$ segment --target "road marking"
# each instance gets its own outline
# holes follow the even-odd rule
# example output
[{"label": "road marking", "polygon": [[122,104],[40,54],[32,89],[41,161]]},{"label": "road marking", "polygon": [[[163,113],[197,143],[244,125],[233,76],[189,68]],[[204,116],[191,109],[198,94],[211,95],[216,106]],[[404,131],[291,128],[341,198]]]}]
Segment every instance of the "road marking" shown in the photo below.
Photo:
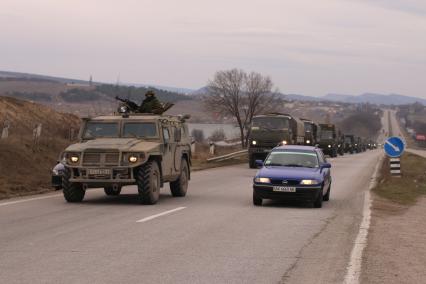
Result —
[{"label": "road marking", "polygon": [[135,222],[139,223],[146,222],[159,217],[173,213],[187,208],[185,207],[180,207],[167,211],[154,215],[141,219]]},{"label": "road marking", "polygon": [[46,199],[50,198],[59,197],[57,196],[62,196],[62,194],[54,194],[56,195],[52,195],[40,197],[32,198],[21,200],[14,201],[8,202],[0,203],[0,207],[3,206],[11,205],[16,204],[27,202],[38,200]]},{"label": "road marking", "polygon": [[375,186],[377,183],[378,173],[383,161],[384,155],[382,155],[379,160],[376,166],[367,191],[365,192],[364,201],[363,216],[355,242],[351,252],[350,260],[346,268],[347,272],[344,281],[345,284],[358,284],[361,273],[362,265],[362,257],[364,249],[367,244],[367,238],[369,230],[371,217],[371,204],[372,202],[370,192]]}]

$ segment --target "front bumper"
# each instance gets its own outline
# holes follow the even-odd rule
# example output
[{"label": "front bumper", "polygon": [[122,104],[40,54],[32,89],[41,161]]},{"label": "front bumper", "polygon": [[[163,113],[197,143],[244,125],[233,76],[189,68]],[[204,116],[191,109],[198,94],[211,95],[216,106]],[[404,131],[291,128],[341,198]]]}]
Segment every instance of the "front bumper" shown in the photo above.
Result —
[{"label": "front bumper", "polygon": [[274,147],[252,147],[248,149],[249,154],[259,154],[268,155],[270,153],[273,148]]},{"label": "front bumper", "polygon": [[287,201],[314,201],[317,199],[318,195],[322,193],[322,189],[321,186],[305,186],[301,187],[301,186],[296,187],[296,192],[277,192],[273,191],[273,185],[265,185],[253,184],[253,193],[258,197],[263,199],[267,199]]},{"label": "front bumper", "polygon": [[[69,181],[75,183],[82,183],[86,184],[91,187],[96,186],[111,185],[115,184],[120,185],[128,185],[135,184],[136,180],[134,177],[134,168],[130,167],[124,167],[113,167],[109,168],[103,167],[96,168],[92,167],[86,167],[70,168],[71,172],[71,176]],[[91,174],[90,171],[91,169],[97,170],[97,169],[110,171],[109,173],[95,174]]]}]

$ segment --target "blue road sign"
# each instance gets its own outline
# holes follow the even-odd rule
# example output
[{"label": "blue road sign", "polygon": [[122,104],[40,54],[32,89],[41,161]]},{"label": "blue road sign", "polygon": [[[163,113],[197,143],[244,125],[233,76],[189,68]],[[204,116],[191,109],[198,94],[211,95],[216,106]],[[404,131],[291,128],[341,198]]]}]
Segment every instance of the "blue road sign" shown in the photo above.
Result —
[{"label": "blue road sign", "polygon": [[384,145],[384,148],[385,152],[388,156],[393,158],[401,156],[405,149],[405,144],[403,140],[399,137],[389,137],[386,141]]}]

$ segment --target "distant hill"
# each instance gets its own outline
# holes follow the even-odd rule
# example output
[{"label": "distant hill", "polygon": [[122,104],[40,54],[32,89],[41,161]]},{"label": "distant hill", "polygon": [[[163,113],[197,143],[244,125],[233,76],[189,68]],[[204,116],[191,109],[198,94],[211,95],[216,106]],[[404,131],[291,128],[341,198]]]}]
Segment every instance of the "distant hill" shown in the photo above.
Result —
[{"label": "distant hill", "polygon": [[0,79],[6,79],[29,80],[38,81],[36,80],[42,81],[57,82],[66,84],[69,83],[88,84],[89,82],[84,80],[74,79],[50,76],[36,74],[26,73],[16,72],[4,71],[0,71]]},{"label": "distant hill", "polygon": [[426,106],[426,99],[415,97],[406,96],[397,94],[383,94],[369,93],[365,93],[358,96],[337,94],[328,94],[320,98],[327,100],[333,101],[337,101],[349,103],[366,103],[392,105],[396,105],[411,104],[417,102],[421,103]]},{"label": "distant hill", "polygon": [[116,96],[133,100],[139,105],[145,97],[145,93],[149,90],[153,90],[161,101],[175,103],[179,101],[187,101],[193,98],[184,94],[151,87],[139,87],[124,85],[118,85],[98,83],[91,83],[87,81],[25,73],[0,71],[0,97],[4,96],[36,102],[51,106],[60,111],[72,112],[77,115],[104,114],[114,112],[118,103],[115,99]]},{"label": "distant hill", "polygon": [[426,106],[426,99],[395,94],[391,94],[387,95],[383,94],[365,93],[357,96],[353,95],[337,94],[329,94],[322,96],[318,97],[301,95],[295,94],[285,94],[286,99],[300,101],[328,101],[348,103],[368,103],[380,105],[398,105],[411,104],[417,102],[421,103]]}]

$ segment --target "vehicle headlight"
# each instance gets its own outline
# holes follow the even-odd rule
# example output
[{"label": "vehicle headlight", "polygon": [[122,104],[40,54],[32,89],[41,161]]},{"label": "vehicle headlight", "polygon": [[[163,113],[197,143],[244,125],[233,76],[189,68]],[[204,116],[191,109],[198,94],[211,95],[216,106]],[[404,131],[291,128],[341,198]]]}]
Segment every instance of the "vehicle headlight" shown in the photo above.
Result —
[{"label": "vehicle headlight", "polygon": [[258,177],[259,178],[255,178],[255,182],[258,183],[271,183],[271,182],[270,178]]},{"label": "vehicle headlight", "polygon": [[282,142],[283,145],[287,145],[288,142],[285,140],[283,141]]},{"label": "vehicle headlight", "polygon": [[76,163],[79,161],[79,157],[75,155],[74,155],[70,157],[71,162]]},{"label": "vehicle headlight", "polygon": [[357,146],[357,144],[354,145]]},{"label": "vehicle headlight", "polygon": [[317,185],[319,182],[316,180],[311,179],[307,179],[305,180],[301,180],[300,184],[303,185]]},{"label": "vehicle headlight", "polygon": [[130,164],[140,163],[144,162],[146,158],[145,153],[123,153],[122,156],[122,160],[125,165]]},{"label": "vehicle headlight", "polygon": [[138,161],[138,157],[135,155],[129,155],[128,160],[130,161],[128,162],[135,163]]},{"label": "vehicle headlight", "polygon": [[257,143],[257,141],[253,140],[252,143],[252,145],[256,145]]},{"label": "vehicle headlight", "polygon": [[309,143],[312,141],[308,140],[306,142],[307,144],[311,144]]},{"label": "vehicle headlight", "polygon": [[129,110],[127,106],[123,105],[119,107],[119,113],[127,113]]},{"label": "vehicle headlight", "polygon": [[331,148],[331,145],[328,145],[328,148]]}]

